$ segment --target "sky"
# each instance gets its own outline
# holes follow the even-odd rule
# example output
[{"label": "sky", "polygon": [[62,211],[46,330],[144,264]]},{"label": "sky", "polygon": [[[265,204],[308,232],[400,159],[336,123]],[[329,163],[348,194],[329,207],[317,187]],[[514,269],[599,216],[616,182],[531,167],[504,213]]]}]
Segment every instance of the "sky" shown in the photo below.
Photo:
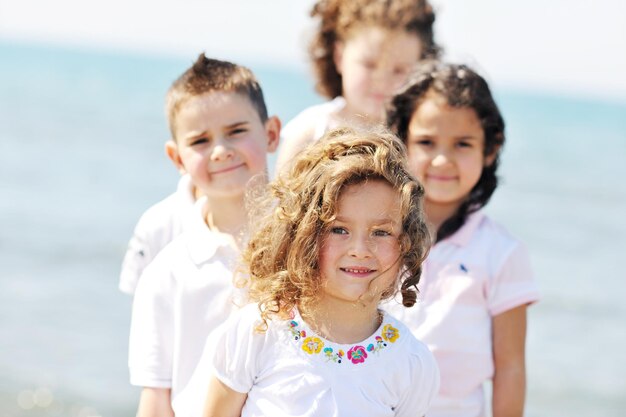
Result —
[{"label": "sky", "polygon": [[[192,57],[203,50],[210,55],[247,64],[268,64],[307,69],[306,46],[312,23],[307,15],[313,0],[123,0],[0,0],[0,40],[31,41],[74,46]],[[540,0],[511,1],[501,0],[432,0],[437,16],[435,30],[437,41],[444,46],[447,60],[468,63],[484,75],[494,86],[614,100],[626,102],[626,2],[622,0]]]}]

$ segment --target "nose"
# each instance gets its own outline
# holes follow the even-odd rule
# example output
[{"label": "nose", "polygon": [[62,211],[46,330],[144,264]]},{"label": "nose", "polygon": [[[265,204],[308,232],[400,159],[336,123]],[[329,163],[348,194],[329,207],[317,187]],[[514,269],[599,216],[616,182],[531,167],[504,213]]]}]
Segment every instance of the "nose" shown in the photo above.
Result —
[{"label": "nose", "polygon": [[220,161],[228,159],[233,157],[234,153],[233,149],[229,145],[225,139],[221,138],[216,140],[213,148],[211,154],[211,159],[215,161]]},{"label": "nose", "polygon": [[365,259],[371,257],[375,249],[372,245],[372,242],[368,235],[364,234],[355,234],[350,238],[349,256],[360,259]]},{"label": "nose", "polygon": [[438,151],[433,157],[431,161],[431,165],[436,167],[443,166],[448,163],[450,162],[450,158],[447,152],[443,151]]}]

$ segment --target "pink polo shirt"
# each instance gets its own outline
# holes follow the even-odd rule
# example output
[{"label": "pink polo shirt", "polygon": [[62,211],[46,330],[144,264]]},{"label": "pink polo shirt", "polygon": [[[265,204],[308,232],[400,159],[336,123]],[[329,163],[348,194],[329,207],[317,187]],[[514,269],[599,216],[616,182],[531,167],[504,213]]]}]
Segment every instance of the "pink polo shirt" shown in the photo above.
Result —
[{"label": "pink polo shirt", "polygon": [[422,278],[419,285],[418,303],[413,307],[406,309],[393,300],[384,307],[409,327],[417,338],[427,344],[437,359],[441,374],[441,388],[426,417],[476,417],[484,415],[484,402],[483,383],[492,378],[494,370],[492,351],[492,318],[512,308],[537,301],[539,297],[538,289],[533,277],[526,248],[503,228],[479,211],[471,215],[462,228],[453,235],[436,244],[431,250],[425,263]]}]

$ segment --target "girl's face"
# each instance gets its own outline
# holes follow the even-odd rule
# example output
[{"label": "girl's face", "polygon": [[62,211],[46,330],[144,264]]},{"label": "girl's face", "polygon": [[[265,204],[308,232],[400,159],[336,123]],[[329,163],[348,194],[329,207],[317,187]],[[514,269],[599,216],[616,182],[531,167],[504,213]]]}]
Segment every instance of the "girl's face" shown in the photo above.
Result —
[{"label": "girl's face", "polygon": [[401,211],[398,193],[387,182],[380,180],[372,180],[346,187],[339,197],[337,208],[336,219],[330,226],[321,243],[319,264],[325,298],[335,301],[353,303],[357,301],[378,303],[381,293],[395,283],[398,276],[400,251],[399,236],[401,232]]},{"label": "girl's face", "polygon": [[424,186],[426,207],[437,207],[448,210],[451,215],[458,208],[479,180],[484,166],[493,161],[493,157],[485,158],[484,153],[485,140],[483,129],[475,111],[470,108],[454,108],[449,106],[444,97],[432,92],[427,92],[410,119],[407,138],[407,147],[410,170]]},{"label": "girl's face", "polygon": [[335,48],[335,64],[338,71],[342,76],[342,85],[343,95],[347,103],[345,111],[349,115],[365,116],[369,121],[381,121],[384,115],[384,106],[394,93],[405,81],[414,65],[420,58],[422,51],[422,44],[417,35],[403,30],[389,30],[374,26],[368,26],[353,29],[344,41],[338,42]]}]

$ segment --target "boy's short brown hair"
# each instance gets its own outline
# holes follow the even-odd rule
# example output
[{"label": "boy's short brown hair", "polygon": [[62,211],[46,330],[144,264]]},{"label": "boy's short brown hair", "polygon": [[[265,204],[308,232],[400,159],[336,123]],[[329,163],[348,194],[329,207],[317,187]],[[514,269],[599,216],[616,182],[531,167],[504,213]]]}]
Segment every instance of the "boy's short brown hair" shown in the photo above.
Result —
[{"label": "boy's short brown hair", "polygon": [[208,58],[202,52],[192,66],[173,82],[166,95],[166,113],[170,130],[173,138],[175,139],[176,115],[182,105],[189,99],[210,92],[227,92],[240,94],[248,98],[258,113],[262,123],[267,122],[268,116],[263,94],[260,84],[250,69],[230,62]]}]

